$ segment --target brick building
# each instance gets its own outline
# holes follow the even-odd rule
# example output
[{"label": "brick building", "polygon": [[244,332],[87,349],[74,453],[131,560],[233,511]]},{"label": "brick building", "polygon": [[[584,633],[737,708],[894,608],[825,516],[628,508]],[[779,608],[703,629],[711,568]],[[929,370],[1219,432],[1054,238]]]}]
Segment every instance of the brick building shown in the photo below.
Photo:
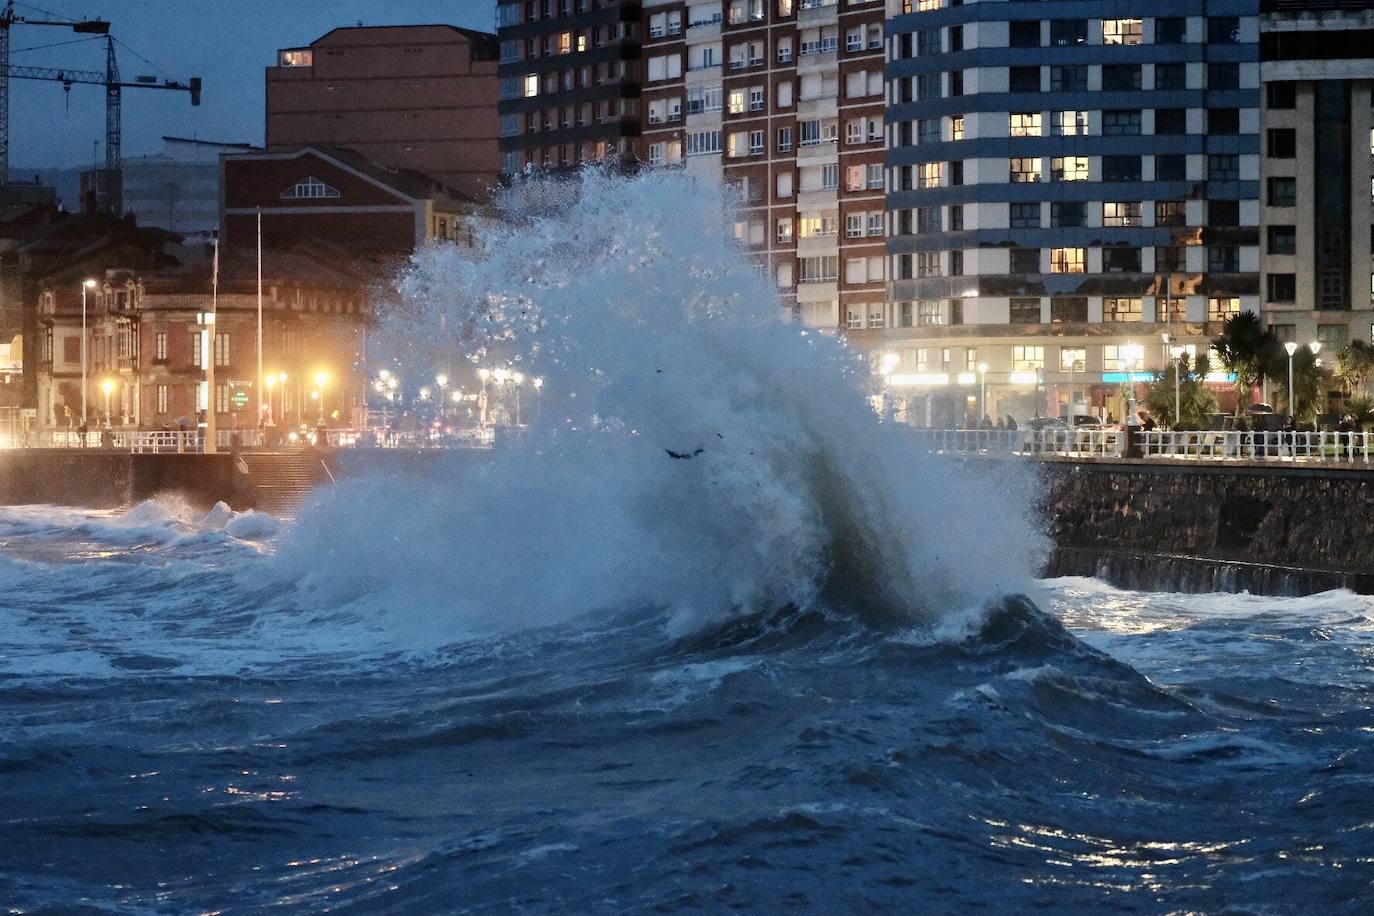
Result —
[{"label": "brick building", "polygon": [[[257,324],[257,266],[254,258],[227,250],[221,258],[213,344],[207,346],[197,316],[212,309],[210,254],[201,247],[185,263],[154,269],[109,268],[96,274],[86,296],[88,422],[149,429],[170,428],[194,419],[211,403],[204,370],[212,348],[216,375],[214,401],[219,429],[256,426]],[[330,424],[349,424],[358,417],[371,288],[366,276],[356,273],[351,254],[306,242],[284,250],[266,250],[263,262],[263,368],[275,383],[263,396],[264,413],[280,423],[314,423],[320,415],[321,400],[310,393],[318,389]],[[61,428],[81,422],[81,278],[64,274],[41,289],[38,311],[41,327],[38,426]],[[326,375],[322,389],[316,379],[321,371]],[[111,382],[108,409],[104,387]]]},{"label": "brick building", "polygon": [[307,47],[279,50],[277,65],[266,69],[266,142],[269,150],[292,150],[309,145],[349,148],[383,165],[424,172],[469,195],[483,198],[498,178],[496,41],[494,35],[445,25],[336,28]]},{"label": "brick building", "polygon": [[304,146],[292,151],[266,151],[224,156],[221,160],[221,241],[228,248],[255,244],[257,215],[261,210],[264,245],[279,248],[304,237],[360,250],[387,251],[406,254],[434,239],[465,239],[464,219],[474,209],[474,201],[428,176],[411,170],[381,166],[350,150]]}]

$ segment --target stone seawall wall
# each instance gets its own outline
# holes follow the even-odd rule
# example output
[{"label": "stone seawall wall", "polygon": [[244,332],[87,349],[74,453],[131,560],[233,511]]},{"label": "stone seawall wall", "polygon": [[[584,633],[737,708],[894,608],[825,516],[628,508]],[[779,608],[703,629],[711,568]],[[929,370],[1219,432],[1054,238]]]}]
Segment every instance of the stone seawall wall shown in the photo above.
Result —
[{"label": "stone seawall wall", "polygon": [[0,451],[0,505],[49,504],[103,508],[112,508],[166,494],[178,496],[195,507],[206,508],[221,500],[241,509],[252,501],[230,455],[133,454],[115,451],[59,449],[18,449]]},{"label": "stone seawall wall", "polygon": [[[1308,591],[1340,584],[1365,590],[1364,584],[1374,581],[1374,472],[1349,469],[1291,466],[1171,464],[1124,461],[1117,463],[1077,463],[1052,461],[1039,469],[1046,489],[1042,507],[1057,551],[1048,573],[1081,573],[1099,556],[1098,568],[1113,560],[1120,566],[1124,555],[1142,557],[1141,563],[1182,557],[1211,561],[1238,576],[1233,587],[1264,591]],[[1274,567],[1292,571],[1289,589],[1270,584]],[[1303,570],[1337,573],[1337,577],[1309,576],[1310,584],[1300,584]]]}]

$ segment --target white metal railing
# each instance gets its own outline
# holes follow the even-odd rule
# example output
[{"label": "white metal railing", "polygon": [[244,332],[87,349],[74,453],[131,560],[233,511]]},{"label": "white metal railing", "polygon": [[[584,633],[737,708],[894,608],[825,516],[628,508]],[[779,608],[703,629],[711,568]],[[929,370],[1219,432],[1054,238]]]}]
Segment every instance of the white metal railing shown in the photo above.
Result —
[{"label": "white metal railing", "polygon": [[[1314,463],[1369,464],[1374,445],[1374,433],[1322,431],[1293,432],[1281,431],[1176,431],[1135,429],[1133,436],[1142,458],[1203,461],[1276,461]],[[1041,457],[1113,458],[1126,456],[1126,432],[1122,429],[1076,429],[1053,428],[1038,430],[959,430],[919,429],[913,431],[919,444],[931,452],[956,455],[989,455]]]},{"label": "white metal railing", "polygon": [[1362,432],[1316,431],[1166,431],[1155,430],[1138,432],[1142,454],[1146,457],[1201,460],[1270,460],[1327,463],[1350,463],[1369,464],[1373,434]]},{"label": "white metal railing", "polygon": [[990,429],[948,430],[915,430],[918,439],[932,451],[948,454],[1036,455],[1051,456],[1100,457],[1118,455],[1122,448],[1122,431],[1110,429],[1046,429],[1038,430],[1022,429],[1012,430]]}]

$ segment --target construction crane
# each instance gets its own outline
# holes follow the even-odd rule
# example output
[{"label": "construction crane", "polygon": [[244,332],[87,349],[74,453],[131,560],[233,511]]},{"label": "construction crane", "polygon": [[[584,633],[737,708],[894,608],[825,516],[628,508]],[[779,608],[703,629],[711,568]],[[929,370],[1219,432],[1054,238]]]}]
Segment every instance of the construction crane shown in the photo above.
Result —
[{"label": "construction crane", "polygon": [[[7,0],[4,11],[0,13],[0,186],[9,182],[9,82],[12,78],[60,82],[68,92],[73,84],[102,85],[106,91],[106,170],[115,171],[121,168],[122,104],[122,88],[133,88],[184,91],[190,94],[192,106],[199,106],[201,97],[201,79],[195,76],[184,83],[141,76],[132,82],[122,81],[118,70],[113,37],[109,33],[109,23],[102,20],[72,21],[28,19],[14,13],[14,0]],[[10,65],[10,33],[14,24],[68,27],[75,33],[105,36],[106,47],[106,68],[105,73]]]}]

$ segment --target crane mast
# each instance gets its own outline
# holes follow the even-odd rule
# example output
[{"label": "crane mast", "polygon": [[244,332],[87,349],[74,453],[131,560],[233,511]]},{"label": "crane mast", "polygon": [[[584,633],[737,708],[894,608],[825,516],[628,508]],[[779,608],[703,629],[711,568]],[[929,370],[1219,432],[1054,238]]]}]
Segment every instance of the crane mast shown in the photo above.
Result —
[{"label": "crane mast", "polygon": [[[199,106],[201,97],[201,78],[193,77],[186,82],[139,77],[134,83],[121,80],[109,22],[101,20],[71,21],[30,19],[16,15],[13,0],[7,0],[0,14],[0,187],[9,183],[10,115],[9,99],[11,78],[61,82],[68,91],[73,84],[102,85],[106,93],[106,142],[105,169],[112,173],[120,170],[122,162],[122,88],[175,90],[188,92],[193,106]],[[105,36],[106,68],[103,74],[97,72],[21,66],[12,66],[10,62],[10,43],[12,27],[17,24],[70,28],[75,33]]]}]

